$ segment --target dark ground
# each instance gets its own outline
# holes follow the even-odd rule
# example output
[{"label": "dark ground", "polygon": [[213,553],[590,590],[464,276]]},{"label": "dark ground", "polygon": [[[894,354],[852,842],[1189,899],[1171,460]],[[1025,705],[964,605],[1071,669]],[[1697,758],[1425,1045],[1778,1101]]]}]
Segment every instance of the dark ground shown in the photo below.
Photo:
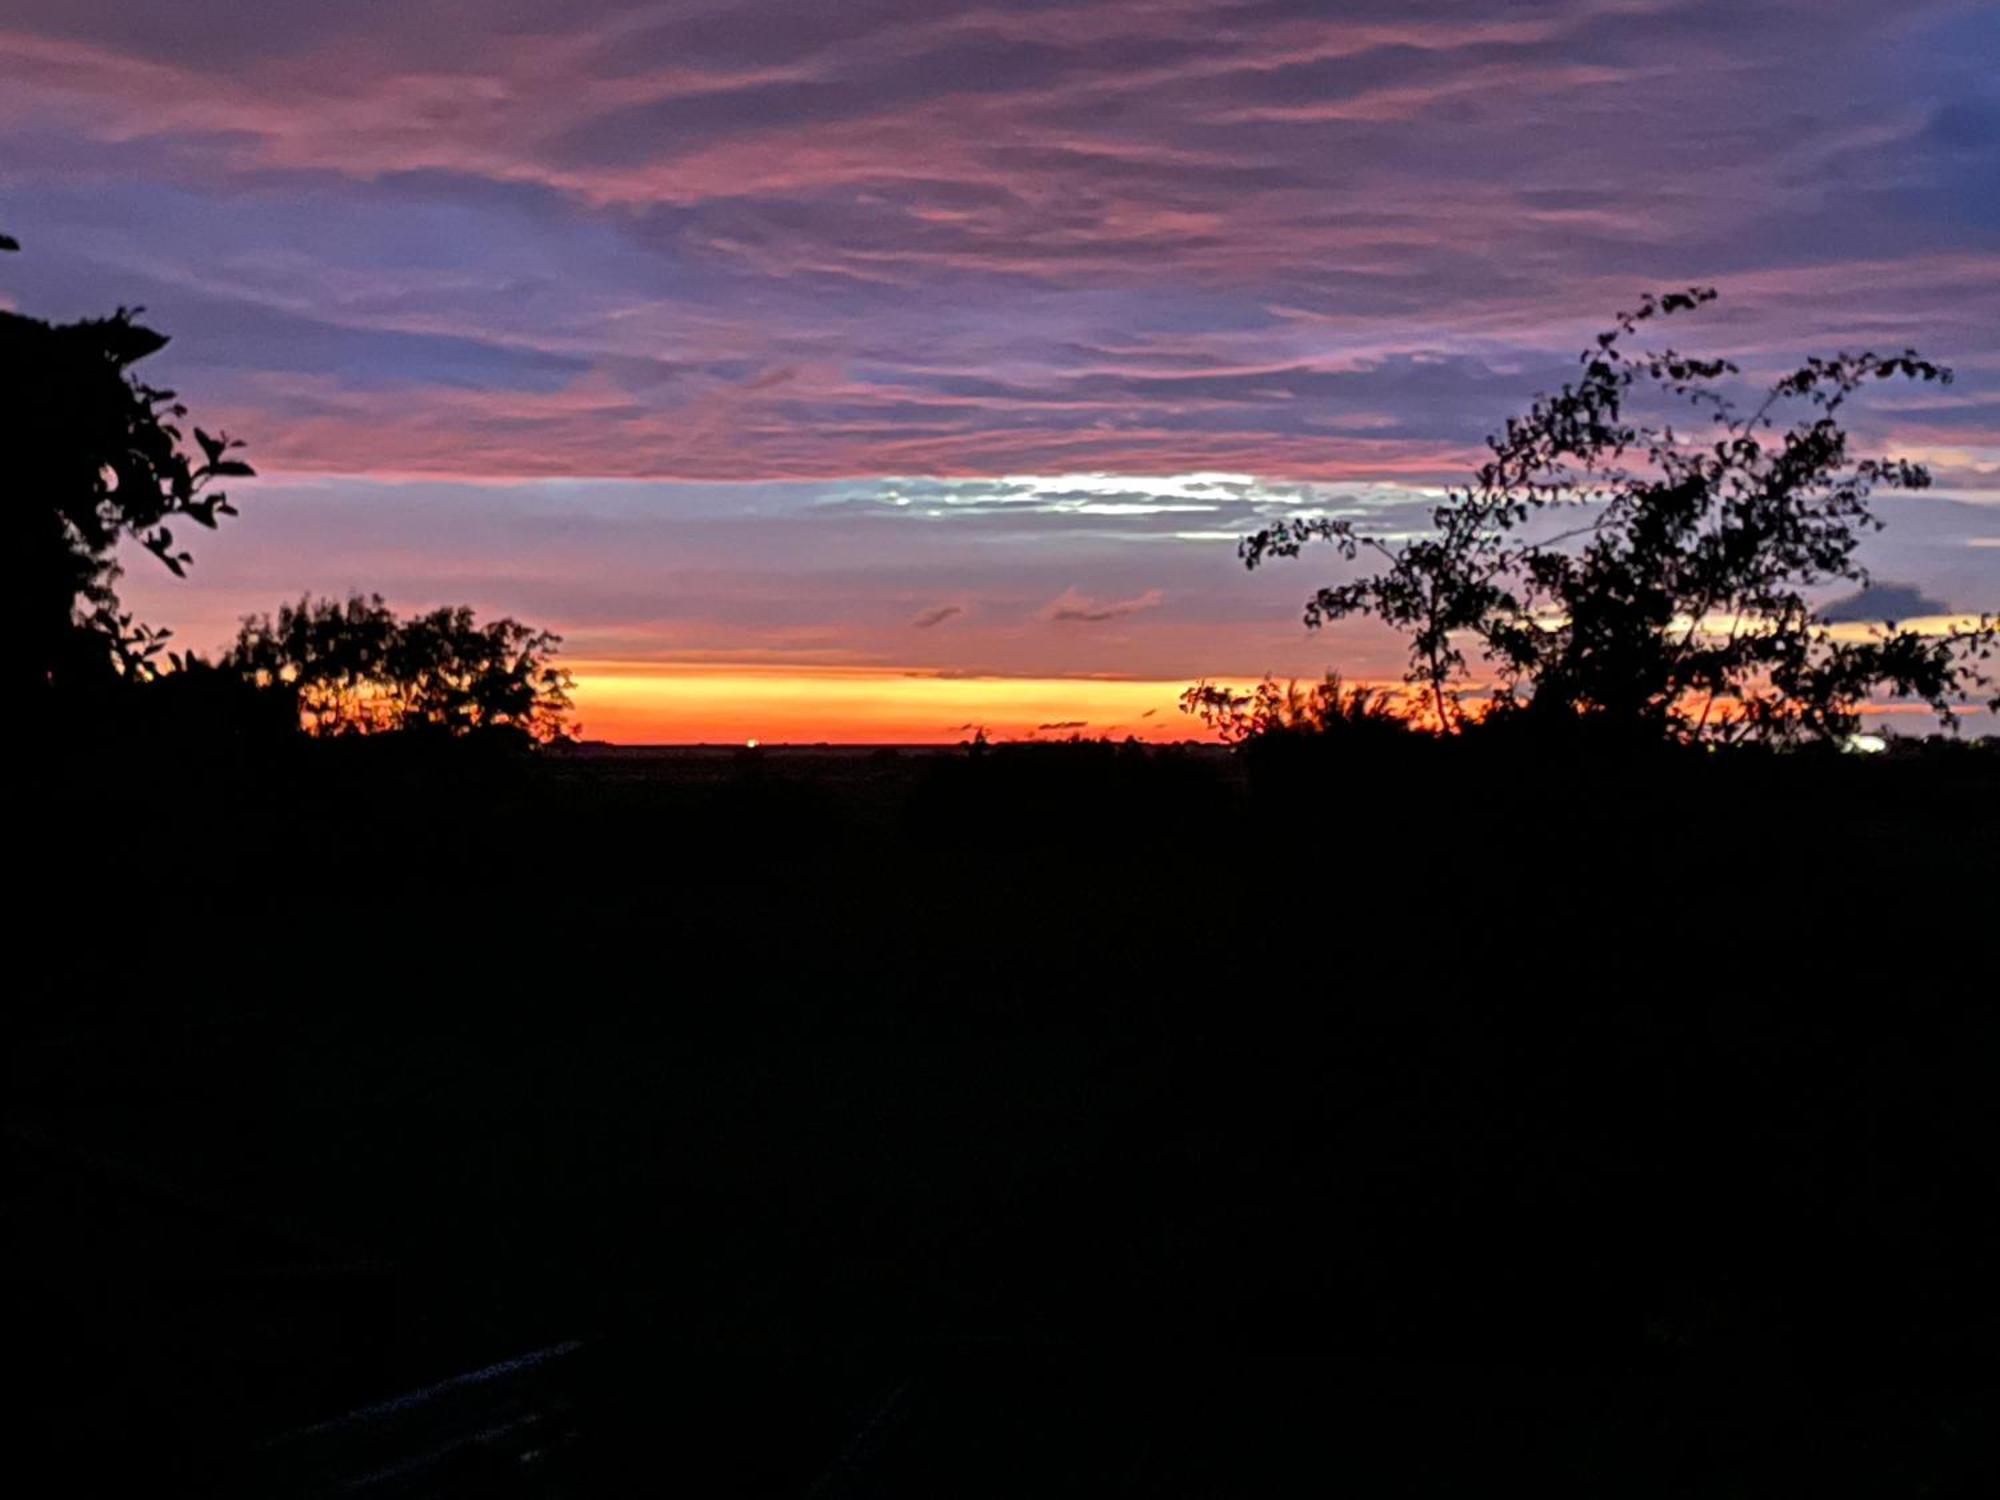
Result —
[{"label": "dark ground", "polygon": [[1545,1495],[1986,1494],[2000,1435],[2000,1207],[1995,970],[2000,781],[1994,755],[1630,763],[1464,754],[1284,767],[1083,746],[965,756],[490,759],[334,745],[258,764],[209,754],[135,787],[124,747],[70,757],[28,785],[17,869],[30,979],[16,996],[8,1111],[17,1465],[63,1464],[56,1492],[97,1493],[119,1475],[157,1492],[829,1496],[1459,1494],[1522,1483]]}]

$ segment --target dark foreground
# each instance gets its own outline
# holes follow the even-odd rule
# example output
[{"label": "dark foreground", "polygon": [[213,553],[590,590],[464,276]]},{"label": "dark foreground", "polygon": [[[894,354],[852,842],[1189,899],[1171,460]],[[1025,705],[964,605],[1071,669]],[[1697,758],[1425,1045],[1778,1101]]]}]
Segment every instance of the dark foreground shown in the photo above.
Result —
[{"label": "dark foreground", "polygon": [[2000,1182],[1995,971],[2000,782],[1992,755],[1742,763],[1440,756],[1274,768],[1078,748],[986,756],[542,760],[326,752],[255,765],[205,751],[141,796],[119,751],[71,756],[28,788],[20,902],[31,978],[13,1003],[8,1210],[17,1473],[60,1463],[54,1494],[136,1483],[153,1493],[834,1496],[1460,1495],[1526,1483],[1543,1495],[1985,1494],[2000,1443]]}]

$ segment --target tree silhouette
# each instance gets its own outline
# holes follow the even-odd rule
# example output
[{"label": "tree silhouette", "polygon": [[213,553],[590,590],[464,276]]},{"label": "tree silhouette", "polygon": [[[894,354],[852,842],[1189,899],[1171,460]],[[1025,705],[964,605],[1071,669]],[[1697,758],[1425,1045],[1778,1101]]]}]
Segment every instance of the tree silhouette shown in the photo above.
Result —
[{"label": "tree silhouette", "polygon": [[468,606],[445,607],[400,620],[378,595],[356,595],[344,601],[302,599],[270,616],[248,616],[221,666],[259,689],[284,695],[300,725],[319,736],[422,731],[458,736],[499,730],[547,743],[569,734],[571,676],[551,661],[560,637],[505,617],[482,625]]},{"label": "tree silhouette", "polygon": [[[241,444],[193,428],[199,459],[182,451],[184,408],[173,391],[154,387],[130,373],[133,365],[167,345],[168,337],[135,321],[141,309],[120,308],[109,317],[59,325],[0,309],[0,404],[19,435],[12,458],[17,492],[26,503],[27,581],[21,619],[24,672],[38,689],[104,678],[119,671],[144,676],[169,633],[147,627],[120,610],[114,586],[121,571],[113,555],[121,540],[135,539],[178,576],[192,559],[176,540],[171,523],[183,519],[211,529],[236,511],[214,481],[253,474],[249,465],[227,454]],[[0,234],[0,251],[18,251],[18,242]]]},{"label": "tree silhouette", "polygon": [[[1625,736],[1698,742],[1837,740],[1856,731],[1859,705],[1875,691],[1920,698],[1952,725],[1954,704],[1991,680],[1983,669],[2000,635],[1992,616],[1940,635],[1886,626],[1861,639],[1842,638],[1815,612],[1804,591],[1833,581],[1868,582],[1854,555],[1864,532],[1881,527],[1867,503],[1874,487],[1918,489],[1930,483],[1923,466],[1897,458],[1855,458],[1837,416],[1847,399],[1872,380],[1950,381],[1950,372],[1910,352],[1811,358],[1746,407],[1731,394],[1732,361],[1622,348],[1644,323],[1712,301],[1713,289],[1697,288],[1646,299],[1582,353],[1582,375],[1489,438],[1492,459],[1433,512],[1434,533],[1393,545],[1334,518],[1291,521],[1245,538],[1239,553],[1250,568],[1324,539],[1351,561],[1365,548],[1386,563],[1380,572],[1317,590],[1305,610],[1306,624],[1369,613],[1409,635],[1409,681],[1421,686],[1447,730],[1463,723],[1472,648],[1496,677],[1489,709],[1546,724],[1589,724]],[[1649,406],[1686,408],[1707,421],[1690,430],[1634,413]]]}]

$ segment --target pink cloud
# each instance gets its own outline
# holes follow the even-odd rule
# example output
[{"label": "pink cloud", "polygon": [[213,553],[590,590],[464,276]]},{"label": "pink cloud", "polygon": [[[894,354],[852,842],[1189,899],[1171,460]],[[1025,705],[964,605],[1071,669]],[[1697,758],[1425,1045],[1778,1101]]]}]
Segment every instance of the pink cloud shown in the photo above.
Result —
[{"label": "pink cloud", "polygon": [[[322,529],[287,529],[276,501],[201,558],[234,557],[253,607],[303,569],[334,587],[388,575],[415,597],[464,587],[613,652],[755,652],[1008,670],[1315,671],[1331,649],[1297,629],[1305,573],[1247,580],[1228,558],[1232,513],[1166,517],[1144,534],[1114,517],[842,511],[842,545],[772,562],[773,536],[821,513],[767,517],[695,566],[676,481],[755,481],[843,482],[873,476],[1168,475],[1225,469],[1274,479],[1451,482],[1480,462],[1482,435],[1571,366],[1602,319],[1649,287],[1713,280],[1725,300],[1673,337],[1761,372],[1836,347],[1915,345],[1961,370],[1949,394],[1874,392],[1851,412],[1865,437],[1928,455],[1952,487],[2000,489],[2000,261],[1991,206],[1990,24],[1952,4],[1788,0],[1731,9],[1685,0],[1320,5],[1210,0],[790,5],[782,27],[752,5],[508,4],[415,0],[396,6],[16,0],[0,33],[0,187],[25,253],[7,258],[0,301],[70,316],[140,302],[175,339],[158,364],[206,422],[245,436],[263,474],[486,480],[448,538],[426,532],[423,510],[325,510]],[[596,528],[585,479],[658,480],[659,535]],[[544,482],[573,509],[537,528],[508,530],[507,500]],[[1931,591],[1978,597],[1992,549],[1937,547],[1972,561]],[[1343,635],[1341,658],[1393,665],[1394,653]],[[1043,627],[1142,616],[1131,630]]]}]

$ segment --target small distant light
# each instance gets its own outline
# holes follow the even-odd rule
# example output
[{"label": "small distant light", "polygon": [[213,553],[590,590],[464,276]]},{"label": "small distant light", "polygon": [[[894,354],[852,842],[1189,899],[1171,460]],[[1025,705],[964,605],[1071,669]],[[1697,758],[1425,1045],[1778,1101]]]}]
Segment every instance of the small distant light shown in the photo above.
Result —
[{"label": "small distant light", "polygon": [[746,740],[746,748],[754,750],[759,747],[759,740],[753,737]]},{"label": "small distant light", "polygon": [[1855,734],[1849,740],[1846,747],[1850,752],[1868,754],[1882,753],[1888,749],[1886,738],[1872,734]]}]

